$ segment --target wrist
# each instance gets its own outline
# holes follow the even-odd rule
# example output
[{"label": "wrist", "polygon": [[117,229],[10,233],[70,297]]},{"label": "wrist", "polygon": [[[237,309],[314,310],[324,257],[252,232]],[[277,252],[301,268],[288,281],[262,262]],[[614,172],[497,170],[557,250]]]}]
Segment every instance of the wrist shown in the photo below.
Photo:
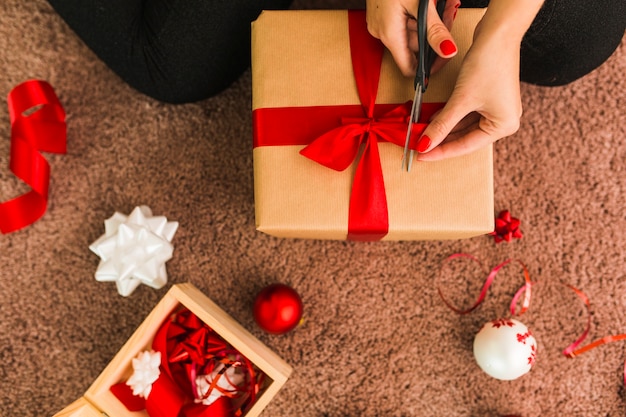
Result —
[{"label": "wrist", "polygon": [[520,43],[524,35],[532,23],[543,4],[545,0],[491,0],[486,12],[484,16],[476,30],[476,40],[480,37],[494,37],[503,41],[514,43]]}]

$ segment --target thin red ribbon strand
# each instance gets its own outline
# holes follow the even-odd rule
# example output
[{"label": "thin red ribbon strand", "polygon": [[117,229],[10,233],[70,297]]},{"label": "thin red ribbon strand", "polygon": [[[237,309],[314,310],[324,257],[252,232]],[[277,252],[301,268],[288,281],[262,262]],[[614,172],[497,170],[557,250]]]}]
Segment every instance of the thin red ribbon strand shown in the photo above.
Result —
[{"label": "thin red ribbon strand", "polygon": [[47,208],[50,173],[50,166],[40,152],[66,154],[66,133],[65,112],[52,86],[44,80],[29,80],[14,87],[10,92],[7,99],[11,126],[11,143],[9,168],[15,175],[31,187],[31,191],[0,204],[0,232],[7,234],[29,226],[43,216]]},{"label": "thin red ribbon strand", "polygon": [[[563,283],[562,285],[573,291],[583,303],[585,306],[587,314],[587,319],[585,329],[578,338],[564,349],[562,354],[570,359],[603,345],[617,341],[626,340],[626,334],[611,335],[600,338],[582,347],[579,347],[589,335],[591,326],[591,304],[589,299],[585,293],[572,285]],[[623,372],[623,382],[626,386],[626,362],[625,360]],[[521,288],[512,301],[512,307],[516,299],[521,290]]]},{"label": "thin red ribbon strand", "polygon": [[[563,283],[560,284],[573,291],[583,303],[586,309],[587,315],[586,325],[584,330],[578,338],[564,349],[562,354],[567,357],[572,358],[602,345],[615,341],[626,340],[626,334],[622,334],[610,336],[606,336],[591,343],[583,347],[578,348],[582,344],[589,334],[591,326],[591,304],[589,299],[585,293],[579,289],[569,284]],[[524,287],[528,285],[532,286],[540,283],[538,282],[531,282],[533,283],[528,283],[517,291],[512,300],[511,305],[511,310],[514,311],[516,303],[519,298],[520,294],[524,291]],[[623,378],[626,385],[626,373]]]},{"label": "thin red ribbon strand", "polygon": [[[589,333],[591,325],[591,308],[589,299],[581,290],[569,284],[562,283],[562,285],[571,290],[581,299],[585,305],[587,313],[587,320],[585,329],[581,335],[572,343],[563,350],[562,354],[568,357],[573,357],[573,353],[580,344],[585,340]],[[518,290],[512,299],[511,304],[511,312],[514,314],[517,302],[521,295],[525,291],[525,287],[539,284],[539,282],[530,282],[532,283],[527,283]]]},{"label": "thin red ribbon strand", "polygon": [[[512,299],[510,305],[510,311],[511,315],[521,315],[528,310],[530,305],[531,293],[531,288],[539,283],[538,281],[532,282],[528,271],[526,267],[521,261],[510,259],[499,264],[490,271],[486,272],[487,276],[476,302],[470,307],[466,309],[460,309],[451,304],[444,296],[440,287],[437,288],[439,294],[444,303],[452,310],[461,315],[468,314],[479,306],[484,300],[488,290],[498,272],[505,266],[514,261],[522,265],[525,282],[523,286],[517,290]],[[573,358],[591,350],[606,344],[618,341],[626,340],[626,334],[611,335],[600,338],[582,347],[580,347],[589,334],[591,326],[591,304],[586,294],[579,289],[569,284],[562,283],[562,285],[574,292],[583,303],[586,309],[587,315],[586,325],[584,330],[578,338],[564,349],[562,354],[569,358]],[[481,262],[475,257],[469,254],[463,253],[456,253],[447,257],[442,266],[442,270],[446,263],[455,259],[463,258],[468,259],[480,265],[482,269],[486,271]],[[520,311],[516,313],[517,307],[517,303],[523,294],[524,297]],[[623,382],[626,386],[626,362],[625,360],[623,371]]]},{"label": "thin red ribbon strand", "polygon": [[[518,289],[512,298],[509,309],[511,315],[521,315],[527,311],[530,305],[531,295],[531,288],[539,283],[531,281],[529,273],[524,263],[518,260],[509,259],[497,265],[488,272],[486,272],[487,276],[476,302],[470,307],[466,309],[459,309],[446,300],[440,287],[438,287],[439,294],[444,303],[452,310],[461,315],[468,314],[479,306],[484,300],[488,290],[499,271],[505,266],[513,262],[517,262],[522,266],[525,282],[523,286]],[[591,321],[590,304],[589,300],[585,294],[580,290],[568,284],[562,284],[566,287],[572,290],[585,304],[587,311],[587,323],[584,332],[571,344],[563,351],[564,356],[572,357],[601,344],[600,341],[608,338],[604,338],[585,348],[575,350],[584,340],[587,336],[590,330]],[[464,258],[476,263],[485,271],[486,271],[481,262],[475,257],[469,254],[463,253],[456,253],[448,257],[443,263],[442,270],[446,263],[455,259]],[[522,295],[524,296],[521,309],[517,312],[517,304]],[[612,336],[611,340],[623,336],[626,338],[626,335]]]},{"label": "thin red ribbon strand", "polygon": [[533,282],[531,281],[529,271],[523,262],[515,259],[510,259],[506,260],[487,271],[481,262],[475,256],[465,253],[455,253],[445,259],[439,274],[441,274],[444,267],[450,261],[461,258],[470,260],[480,266],[487,276],[477,299],[472,306],[466,309],[460,309],[451,304],[445,297],[440,286],[436,287],[441,298],[448,308],[459,314],[463,315],[468,314],[477,308],[485,299],[489,288],[492,284],[499,271],[505,266],[513,262],[517,263],[522,267],[524,276],[525,284],[517,292],[510,306],[511,315],[516,315],[516,303],[520,296],[524,293],[524,298],[521,309],[517,314],[520,315],[527,311],[530,305],[531,297],[531,289]]},{"label": "thin red ribbon strand", "polygon": [[[377,94],[384,48],[381,42],[371,36],[367,30],[364,11],[348,11],[350,47],[353,70],[361,105],[331,106],[313,106],[309,107],[256,109],[253,113],[254,135],[254,146],[307,145],[300,153],[330,169],[342,171],[350,166],[362,150],[353,181],[348,214],[348,240],[373,241],[382,239],[388,232],[389,225],[387,201],[378,147],[378,141],[386,141],[403,147],[410,115],[411,101],[400,104],[375,104]],[[413,125],[410,148],[416,149],[416,142],[433,114],[443,107],[444,103],[427,103],[423,106],[420,122]]]},{"label": "thin red ribbon strand", "polygon": [[[525,281],[524,285],[516,292],[510,305],[511,316],[516,314],[516,304],[523,293],[524,296],[523,303],[518,315],[522,315],[529,308],[531,299],[531,288],[534,283],[531,281],[529,271],[523,262],[515,259],[508,259],[495,266],[489,271],[485,268],[480,260],[474,256],[466,253],[455,253],[445,259],[440,270],[440,275],[446,264],[455,259],[468,259],[479,265],[487,276],[477,299],[472,306],[466,309],[460,309],[451,304],[444,296],[440,286],[437,287],[438,293],[446,306],[458,314],[463,315],[468,314],[477,308],[485,299],[489,288],[492,284],[496,276],[501,269],[513,262],[518,263],[522,267]],[[522,417],[517,415],[505,415],[501,417]]]}]

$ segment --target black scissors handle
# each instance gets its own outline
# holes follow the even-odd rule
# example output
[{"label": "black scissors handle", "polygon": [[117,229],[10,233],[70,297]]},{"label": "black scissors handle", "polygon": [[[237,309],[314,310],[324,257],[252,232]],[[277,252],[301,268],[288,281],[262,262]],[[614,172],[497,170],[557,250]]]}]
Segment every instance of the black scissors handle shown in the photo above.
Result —
[{"label": "black scissors handle", "polygon": [[[414,88],[419,88],[416,86],[420,85],[422,89],[422,92],[425,92],[427,87],[431,68],[433,62],[436,57],[436,53],[430,46],[427,39],[427,13],[430,0],[420,0],[418,5],[417,24],[418,46],[418,64],[416,76],[414,82]],[[437,0],[436,8],[440,18],[442,18],[446,3],[446,0]]]}]

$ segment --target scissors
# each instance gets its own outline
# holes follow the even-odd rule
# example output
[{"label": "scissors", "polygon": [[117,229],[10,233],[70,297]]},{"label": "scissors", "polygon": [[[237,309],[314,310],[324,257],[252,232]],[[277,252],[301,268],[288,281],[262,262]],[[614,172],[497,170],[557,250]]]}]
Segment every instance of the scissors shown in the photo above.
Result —
[{"label": "scissors", "polygon": [[[414,81],[415,93],[406,136],[402,162],[402,168],[406,167],[407,172],[411,170],[412,163],[414,158],[414,149],[409,149],[409,145],[413,124],[419,121],[423,99],[423,95],[427,88],[430,75],[430,70],[435,57],[435,53],[428,43],[426,33],[427,13],[430,0],[420,0],[418,5],[417,22],[418,46],[418,63],[416,75]],[[436,6],[437,11],[440,17],[442,17],[446,2],[446,0],[438,0]]]}]

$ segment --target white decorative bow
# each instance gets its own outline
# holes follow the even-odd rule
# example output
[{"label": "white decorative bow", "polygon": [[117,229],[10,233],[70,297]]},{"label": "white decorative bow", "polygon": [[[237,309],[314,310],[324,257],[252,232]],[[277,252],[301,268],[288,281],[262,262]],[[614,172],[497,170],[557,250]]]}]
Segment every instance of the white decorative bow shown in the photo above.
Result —
[{"label": "white decorative bow", "polygon": [[139,206],[134,209],[128,217],[115,211],[113,216],[104,221],[106,233],[89,246],[90,250],[102,258],[95,274],[96,281],[115,281],[120,295],[129,296],[141,283],[156,289],[162,288],[167,282],[167,274],[165,263],[172,258],[174,246],[170,243],[178,227],[178,222],[168,222],[165,216],[153,216],[150,208],[146,206]]},{"label": "white decorative bow", "polygon": [[132,359],[133,373],[126,383],[132,390],[134,395],[139,396],[144,398],[148,398],[152,388],[153,383],[160,377],[160,371],[161,353],[152,351],[144,351],[139,353],[136,357]]}]

